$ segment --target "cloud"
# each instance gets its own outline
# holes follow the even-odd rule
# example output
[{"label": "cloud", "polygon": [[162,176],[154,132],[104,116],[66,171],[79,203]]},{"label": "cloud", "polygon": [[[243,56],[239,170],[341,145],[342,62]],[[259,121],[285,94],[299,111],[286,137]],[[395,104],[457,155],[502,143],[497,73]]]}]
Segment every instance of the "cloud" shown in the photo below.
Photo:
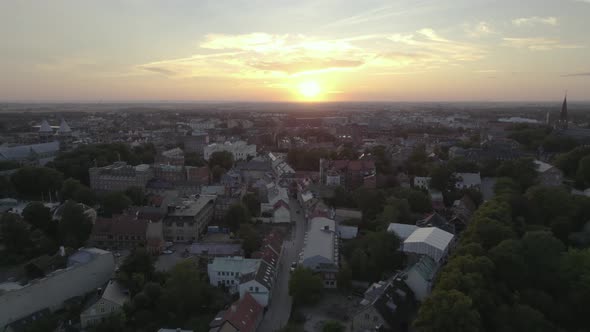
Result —
[{"label": "cloud", "polygon": [[492,34],[496,33],[495,32],[492,28],[489,23],[483,21],[481,22],[480,22],[475,25],[471,25],[467,24],[463,26],[468,36],[475,38],[483,37]]},{"label": "cloud", "polygon": [[574,2],[578,2],[590,4],[590,0],[574,0]]},{"label": "cloud", "polygon": [[590,77],[590,72],[576,72],[578,73],[574,73],[564,74],[560,76],[562,77],[586,77],[586,76]]},{"label": "cloud", "polygon": [[527,26],[533,26],[541,24],[544,25],[557,26],[558,24],[558,19],[555,17],[541,17],[536,16],[532,17],[518,18],[512,20],[513,25],[520,27]]},{"label": "cloud", "polygon": [[529,49],[535,51],[544,51],[558,49],[571,49],[582,48],[583,46],[575,44],[564,44],[560,41],[556,39],[551,39],[539,37],[533,38],[504,38],[504,45],[509,47]]},{"label": "cloud", "polygon": [[475,45],[448,39],[431,29],[421,29],[412,34],[391,34],[359,35],[338,39],[326,39],[315,36],[284,34],[272,34],[261,32],[234,35],[220,34],[207,34],[200,44],[199,53],[189,57],[156,61],[138,65],[137,68],[144,72],[161,74],[173,78],[206,77],[225,77],[260,80],[273,83],[281,79],[332,72],[345,72],[363,70],[379,72],[389,69],[409,68],[413,70],[433,69],[441,65],[451,65],[460,62],[481,59],[485,54],[485,50]]}]

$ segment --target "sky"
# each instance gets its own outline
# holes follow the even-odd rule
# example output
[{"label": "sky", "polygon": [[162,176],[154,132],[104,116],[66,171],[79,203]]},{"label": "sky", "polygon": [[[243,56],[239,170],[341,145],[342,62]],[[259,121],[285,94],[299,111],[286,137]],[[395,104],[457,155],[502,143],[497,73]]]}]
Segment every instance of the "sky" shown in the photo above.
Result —
[{"label": "sky", "polygon": [[1,0],[0,8],[0,101],[77,101],[97,102],[120,101],[282,101],[309,102],[336,101],[553,101],[562,99],[566,91],[570,100],[590,100],[590,0],[379,0],[347,1],[325,0],[98,0]]}]

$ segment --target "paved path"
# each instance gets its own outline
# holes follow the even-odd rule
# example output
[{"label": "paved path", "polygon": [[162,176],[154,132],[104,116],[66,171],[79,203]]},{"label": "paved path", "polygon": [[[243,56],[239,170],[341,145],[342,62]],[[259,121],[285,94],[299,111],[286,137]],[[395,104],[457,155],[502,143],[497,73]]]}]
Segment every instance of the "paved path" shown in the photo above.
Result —
[{"label": "paved path", "polygon": [[[288,292],[288,286],[290,275],[290,267],[292,262],[297,261],[303,245],[305,231],[306,227],[302,209],[296,199],[290,199],[290,206],[291,216],[295,223],[291,238],[283,243],[283,254],[279,266],[279,273],[273,291],[271,300],[266,313],[258,329],[258,332],[273,332],[277,331],[286,325],[290,315],[292,303],[292,299]],[[300,211],[299,215],[296,211]]]}]

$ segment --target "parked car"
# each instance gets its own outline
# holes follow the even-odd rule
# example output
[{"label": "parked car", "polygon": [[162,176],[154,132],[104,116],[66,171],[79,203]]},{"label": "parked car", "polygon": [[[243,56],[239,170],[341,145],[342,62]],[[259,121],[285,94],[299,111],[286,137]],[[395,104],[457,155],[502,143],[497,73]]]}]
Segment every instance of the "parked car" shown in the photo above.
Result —
[{"label": "parked car", "polygon": [[174,253],[174,250],[172,250],[166,249],[168,250],[164,250],[163,249],[162,254],[169,255]]},{"label": "parked car", "polygon": [[116,252],[112,255],[114,255],[114,257],[121,257],[121,253],[120,252]]},{"label": "parked car", "polygon": [[297,262],[292,262],[290,268],[290,272],[294,272],[297,266]]}]

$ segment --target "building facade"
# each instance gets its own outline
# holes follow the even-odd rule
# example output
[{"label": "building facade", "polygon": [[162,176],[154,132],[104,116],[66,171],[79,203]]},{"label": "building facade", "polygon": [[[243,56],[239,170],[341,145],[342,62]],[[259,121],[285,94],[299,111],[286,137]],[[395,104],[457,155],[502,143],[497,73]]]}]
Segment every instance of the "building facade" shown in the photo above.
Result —
[{"label": "building facade", "polygon": [[166,241],[181,242],[185,242],[196,241],[204,231],[209,223],[213,219],[216,196],[201,195],[191,198],[181,198],[171,203],[168,207],[168,212],[164,222],[164,237]]},{"label": "building facade", "polygon": [[129,165],[125,162],[115,162],[114,164],[102,167],[94,167],[89,169],[90,181],[91,188],[97,191],[124,191],[131,187],[137,187],[145,189],[147,183],[155,176],[150,166],[145,164],[134,166]]}]

